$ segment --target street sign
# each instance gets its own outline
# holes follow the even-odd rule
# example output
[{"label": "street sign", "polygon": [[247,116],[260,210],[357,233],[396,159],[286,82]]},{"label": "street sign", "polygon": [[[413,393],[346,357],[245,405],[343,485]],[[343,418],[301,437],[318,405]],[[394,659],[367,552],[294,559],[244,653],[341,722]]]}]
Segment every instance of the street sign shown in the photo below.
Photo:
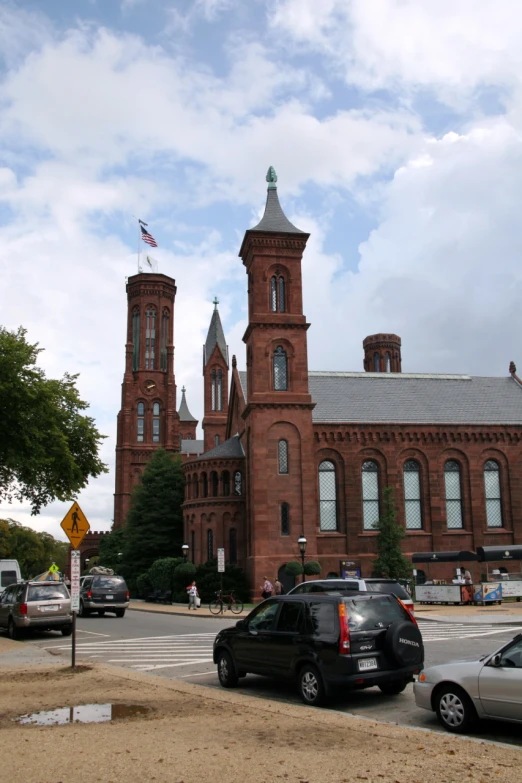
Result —
[{"label": "street sign", "polygon": [[78,549],[85,535],[91,527],[76,501],[71,507],[61,523],[61,526],[69,540],[73,549]]},{"label": "street sign", "polygon": [[78,612],[80,604],[80,586],[81,558],[79,550],[71,550],[71,565],[70,572],[71,586],[70,590],[71,596],[71,605],[72,611]]},{"label": "street sign", "polygon": [[54,563],[53,563],[48,570],[49,573],[54,574],[59,572],[60,570],[58,566]]},{"label": "street sign", "polygon": [[218,569],[218,573],[222,573],[225,572],[225,549],[223,548],[218,548],[217,551]]}]

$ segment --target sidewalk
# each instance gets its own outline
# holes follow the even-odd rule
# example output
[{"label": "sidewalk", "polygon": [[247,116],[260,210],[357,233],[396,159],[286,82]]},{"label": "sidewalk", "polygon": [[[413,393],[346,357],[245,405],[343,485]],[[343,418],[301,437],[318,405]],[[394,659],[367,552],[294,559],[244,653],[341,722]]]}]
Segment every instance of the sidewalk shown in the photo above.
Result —
[{"label": "sidewalk", "polygon": [[[456,606],[415,604],[415,614],[416,618],[435,622],[480,624],[489,623],[503,625],[522,625],[522,602],[490,606]],[[221,615],[214,615],[209,612],[208,605],[203,605],[197,610],[189,610],[187,606],[179,604],[171,605],[149,603],[139,600],[132,600],[128,609],[148,612],[198,618],[202,617],[228,620],[231,625],[247,615],[252,610],[250,606],[245,609],[242,614],[234,614],[230,611],[226,611]]]},{"label": "sidewalk", "polygon": [[[133,780],[178,783],[199,783],[208,779],[238,783],[250,780],[262,783],[406,783],[439,783],[465,778],[466,783],[480,783],[500,772],[502,783],[519,783],[522,764],[520,749],[459,738],[446,733],[433,732],[356,718],[333,710],[314,709],[166,679],[97,664],[72,670],[65,666],[6,667],[0,653],[0,765],[2,780],[29,783],[42,780],[51,783],[128,783]],[[70,708],[84,704],[126,705],[130,717],[99,723],[82,724],[75,722],[57,726],[20,726],[14,721],[20,715],[65,707],[65,720],[75,719]],[[13,655],[21,654],[21,644],[11,641]]]}]

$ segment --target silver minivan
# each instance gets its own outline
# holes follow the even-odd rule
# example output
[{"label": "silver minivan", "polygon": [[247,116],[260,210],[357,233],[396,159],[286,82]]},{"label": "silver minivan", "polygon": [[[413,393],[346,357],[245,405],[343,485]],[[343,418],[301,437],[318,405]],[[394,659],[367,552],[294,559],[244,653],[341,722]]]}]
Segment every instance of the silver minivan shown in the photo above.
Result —
[{"label": "silver minivan", "polygon": [[30,581],[8,586],[0,596],[0,629],[7,629],[8,634],[11,639],[18,639],[23,629],[60,630],[63,636],[69,636],[72,632],[72,616],[70,595],[65,585],[61,582],[34,582]]}]

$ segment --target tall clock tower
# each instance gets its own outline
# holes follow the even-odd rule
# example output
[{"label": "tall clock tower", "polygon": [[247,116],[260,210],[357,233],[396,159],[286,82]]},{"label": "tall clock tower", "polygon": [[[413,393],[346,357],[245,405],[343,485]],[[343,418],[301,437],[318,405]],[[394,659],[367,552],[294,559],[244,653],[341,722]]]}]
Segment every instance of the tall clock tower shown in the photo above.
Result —
[{"label": "tall clock tower", "polygon": [[174,373],[173,323],[176,288],[174,280],[166,275],[153,273],[140,273],[128,278],[126,289],[128,304],[127,337],[125,349],[125,369],[122,387],[122,404],[117,420],[116,466],[114,520],[114,529],[123,527],[129,509],[131,493],[153,451],[160,446],[171,452],[179,451],[179,417],[176,411],[176,389]]}]

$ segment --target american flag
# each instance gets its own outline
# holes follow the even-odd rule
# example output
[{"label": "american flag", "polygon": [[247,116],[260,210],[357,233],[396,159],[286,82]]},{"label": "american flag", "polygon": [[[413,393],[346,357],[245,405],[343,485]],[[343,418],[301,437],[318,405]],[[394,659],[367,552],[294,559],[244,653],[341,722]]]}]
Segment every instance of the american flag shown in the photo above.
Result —
[{"label": "american flag", "polygon": [[158,246],[156,241],[153,237],[143,226],[144,225],[140,225],[141,230],[142,234],[142,240],[152,247],[156,247]]}]

